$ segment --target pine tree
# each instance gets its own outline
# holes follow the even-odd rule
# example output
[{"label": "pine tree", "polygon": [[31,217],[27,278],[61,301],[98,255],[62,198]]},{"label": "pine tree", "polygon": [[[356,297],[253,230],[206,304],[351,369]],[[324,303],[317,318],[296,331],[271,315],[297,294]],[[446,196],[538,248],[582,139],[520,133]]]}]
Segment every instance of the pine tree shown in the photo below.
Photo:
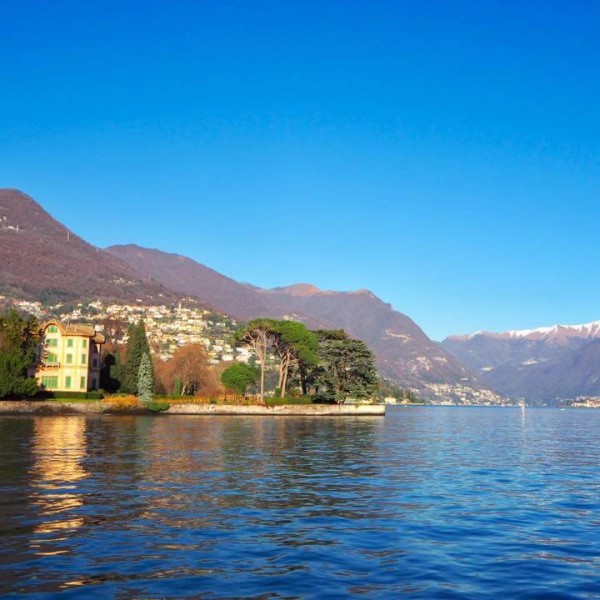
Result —
[{"label": "pine tree", "polygon": [[[123,367],[123,373],[121,389],[126,392],[138,395],[138,378],[141,361],[144,354],[150,355],[149,345],[147,339],[144,321],[140,320],[136,325],[130,325],[128,332],[128,345],[126,361]],[[154,381],[153,367],[150,360],[151,379]]]},{"label": "pine tree", "polygon": [[138,386],[137,384],[139,398],[144,403],[149,403],[153,401],[154,380],[152,370],[152,364],[150,359],[148,353],[144,353],[141,359],[139,368],[138,379]]}]

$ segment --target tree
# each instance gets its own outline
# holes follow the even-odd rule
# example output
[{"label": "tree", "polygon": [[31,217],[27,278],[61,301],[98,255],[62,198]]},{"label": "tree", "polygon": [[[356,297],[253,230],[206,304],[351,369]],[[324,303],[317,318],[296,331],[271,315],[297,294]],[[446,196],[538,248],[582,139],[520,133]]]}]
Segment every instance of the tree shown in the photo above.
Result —
[{"label": "tree", "polygon": [[102,366],[100,373],[100,387],[104,390],[110,393],[114,393],[120,391],[123,370],[122,353],[121,349],[117,345],[109,345],[103,356]]},{"label": "tree", "polygon": [[171,359],[166,362],[166,378],[165,387],[177,395],[194,395],[199,393],[202,387],[210,383],[213,376],[208,364],[208,358],[204,346],[200,344],[190,344],[176,349]]},{"label": "tree", "polygon": [[148,353],[144,353],[141,359],[138,374],[138,383],[137,387],[140,400],[144,403],[150,403],[153,399],[154,384],[152,364]]},{"label": "tree", "polygon": [[221,375],[221,381],[225,388],[230,389],[241,395],[245,394],[248,387],[256,384],[259,378],[260,374],[259,370],[244,363],[234,363],[225,369]]},{"label": "tree", "polygon": [[299,371],[303,393],[306,393],[306,373],[309,368],[315,366],[318,362],[317,352],[318,348],[318,340],[316,335],[305,327],[302,323],[286,320],[274,322],[272,330],[273,344],[280,357],[279,381],[278,386],[281,396],[285,398],[290,373],[294,367]]},{"label": "tree", "polygon": [[[144,354],[148,354],[150,358],[150,350],[146,334],[144,321],[140,320],[137,324],[130,324],[128,331],[128,339],[126,360],[123,366],[122,373],[121,389],[126,392],[138,395],[138,378],[141,361]],[[152,363],[150,365],[152,380],[154,380],[154,375]]]},{"label": "tree", "polygon": [[38,352],[41,336],[40,330],[36,319],[32,317],[24,319],[13,309],[4,314],[0,315],[0,398],[11,397],[31,397],[37,392],[38,386],[34,376],[30,375],[31,370],[35,365],[39,357]]},{"label": "tree", "polygon": [[318,384],[325,388],[326,395],[338,403],[343,403],[348,397],[357,398],[366,398],[372,396],[377,388],[377,373],[374,363],[374,356],[364,342],[355,339],[349,338],[343,330],[334,330],[332,331],[318,331],[319,343],[319,361],[321,370],[318,379]]},{"label": "tree", "polygon": [[249,322],[246,326],[241,328],[236,331],[235,338],[237,343],[251,347],[254,351],[259,362],[260,368],[260,383],[259,394],[261,404],[264,404],[264,382],[266,361],[268,350],[273,342],[273,330],[276,322],[271,319],[257,319]]}]

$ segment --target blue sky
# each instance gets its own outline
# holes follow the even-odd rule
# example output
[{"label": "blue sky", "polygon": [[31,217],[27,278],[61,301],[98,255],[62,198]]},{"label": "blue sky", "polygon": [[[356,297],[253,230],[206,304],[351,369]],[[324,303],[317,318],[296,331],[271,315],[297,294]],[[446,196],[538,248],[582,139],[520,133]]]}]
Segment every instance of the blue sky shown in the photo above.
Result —
[{"label": "blue sky", "polygon": [[433,338],[481,329],[500,330],[600,320],[600,253],[597,233],[600,219],[600,3],[589,1],[333,1],[329,2],[125,1],[3,0],[0,7],[0,186],[22,189],[78,234],[98,246],[129,242],[187,255],[233,278],[266,287],[307,281],[326,289],[346,290],[367,288],[415,320]]}]

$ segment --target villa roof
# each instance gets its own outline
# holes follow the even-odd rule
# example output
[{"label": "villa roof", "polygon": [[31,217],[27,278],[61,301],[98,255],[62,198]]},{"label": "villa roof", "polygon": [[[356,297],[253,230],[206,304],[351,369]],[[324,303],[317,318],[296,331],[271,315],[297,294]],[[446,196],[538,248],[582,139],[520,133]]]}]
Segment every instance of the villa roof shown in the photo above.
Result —
[{"label": "villa roof", "polygon": [[92,326],[80,324],[64,324],[54,318],[43,325],[43,329],[46,330],[49,325],[56,325],[61,330],[62,335],[70,335],[90,338],[97,344],[103,344],[106,340],[105,335],[95,330]]}]

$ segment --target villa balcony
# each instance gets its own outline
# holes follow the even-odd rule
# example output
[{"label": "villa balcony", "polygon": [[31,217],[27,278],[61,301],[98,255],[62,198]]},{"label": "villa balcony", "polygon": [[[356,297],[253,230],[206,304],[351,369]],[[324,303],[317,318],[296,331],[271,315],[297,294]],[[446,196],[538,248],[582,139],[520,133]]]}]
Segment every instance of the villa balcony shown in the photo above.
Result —
[{"label": "villa balcony", "polygon": [[61,364],[59,361],[43,361],[42,366],[45,368],[60,368]]}]

